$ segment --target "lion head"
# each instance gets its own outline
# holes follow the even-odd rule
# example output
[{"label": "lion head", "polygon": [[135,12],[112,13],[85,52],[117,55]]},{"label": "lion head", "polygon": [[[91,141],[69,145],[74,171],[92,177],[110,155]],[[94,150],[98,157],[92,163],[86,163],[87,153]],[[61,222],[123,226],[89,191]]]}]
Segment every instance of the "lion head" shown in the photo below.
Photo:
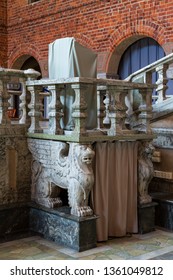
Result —
[{"label": "lion head", "polygon": [[81,144],[73,143],[70,145],[73,145],[73,156],[75,167],[76,168],[81,171],[88,174],[91,173],[92,173],[92,163],[95,153],[92,149],[90,145],[86,144]]}]

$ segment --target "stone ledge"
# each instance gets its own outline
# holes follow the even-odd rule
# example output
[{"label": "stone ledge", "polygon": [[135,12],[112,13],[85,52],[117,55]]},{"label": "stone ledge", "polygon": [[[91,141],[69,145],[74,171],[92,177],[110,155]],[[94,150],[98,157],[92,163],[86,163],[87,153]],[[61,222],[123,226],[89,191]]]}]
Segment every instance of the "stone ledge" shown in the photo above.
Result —
[{"label": "stone ledge", "polygon": [[122,134],[114,136],[102,135],[93,135],[89,133],[85,136],[72,134],[70,135],[55,135],[40,133],[27,133],[27,137],[29,138],[33,138],[45,140],[54,140],[70,142],[85,143],[90,143],[106,141],[129,141],[148,140],[152,140],[157,137],[156,136],[155,134],[145,134],[141,133],[135,134]]}]

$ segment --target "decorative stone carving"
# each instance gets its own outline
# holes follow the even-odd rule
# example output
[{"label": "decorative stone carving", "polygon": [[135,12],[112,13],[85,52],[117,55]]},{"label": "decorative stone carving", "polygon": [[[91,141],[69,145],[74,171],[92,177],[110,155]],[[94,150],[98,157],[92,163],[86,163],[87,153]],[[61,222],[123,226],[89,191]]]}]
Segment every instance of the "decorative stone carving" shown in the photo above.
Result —
[{"label": "decorative stone carving", "polygon": [[154,175],[154,170],[152,160],[152,156],[154,151],[154,147],[150,142],[146,141],[139,143],[138,165],[138,186],[139,204],[151,203],[152,199],[148,193],[148,187],[150,182]]},{"label": "decorative stone carving", "polygon": [[9,137],[10,135],[5,136],[1,135],[0,140],[0,167],[1,165],[0,172],[0,205],[3,204],[9,205],[9,203],[14,203],[25,202],[30,200],[30,194],[31,174],[30,167],[31,159],[31,155],[27,147],[26,137],[13,135],[13,137]]},{"label": "decorative stone carving", "polygon": [[53,208],[61,206],[62,202],[59,196],[61,188],[67,189],[69,205],[71,208],[71,214],[78,216],[89,216],[93,214],[92,209],[88,205],[88,198],[94,181],[94,177],[91,164],[94,156],[94,152],[89,145],[85,144],[71,143],[67,144],[67,143],[48,140],[28,139],[28,146],[33,156],[32,171],[32,199],[37,203],[49,208]]}]

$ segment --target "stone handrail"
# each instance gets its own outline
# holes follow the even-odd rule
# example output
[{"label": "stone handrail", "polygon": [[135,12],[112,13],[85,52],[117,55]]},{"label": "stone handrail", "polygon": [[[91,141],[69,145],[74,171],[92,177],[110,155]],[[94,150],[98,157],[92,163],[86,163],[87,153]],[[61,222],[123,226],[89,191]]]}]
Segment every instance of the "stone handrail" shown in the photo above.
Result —
[{"label": "stone handrail", "polygon": [[170,54],[156,61],[145,67],[133,73],[124,80],[134,82],[148,83],[152,83],[152,75],[155,71],[158,75],[158,78],[156,82],[157,88],[156,86],[157,99],[156,103],[160,103],[167,98],[166,95],[167,85],[168,79],[167,75],[169,74],[171,76],[170,70],[169,67],[173,62],[173,53]]}]

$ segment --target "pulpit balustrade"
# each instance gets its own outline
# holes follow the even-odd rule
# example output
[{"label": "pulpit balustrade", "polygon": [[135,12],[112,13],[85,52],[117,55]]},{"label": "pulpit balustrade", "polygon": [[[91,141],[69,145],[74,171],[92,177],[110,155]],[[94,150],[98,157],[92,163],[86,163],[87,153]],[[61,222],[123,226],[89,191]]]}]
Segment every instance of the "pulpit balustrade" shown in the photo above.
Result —
[{"label": "pulpit balustrade", "polygon": [[[97,108],[94,109],[97,111],[97,126],[94,130],[99,133],[103,133],[108,136],[125,135],[132,134],[134,131],[130,127],[126,128],[126,120],[128,116],[128,108],[126,104],[126,98],[130,91],[134,89],[138,89],[141,96],[141,103],[139,107],[138,121],[143,125],[142,133],[151,133],[150,125],[150,121],[152,108],[151,104],[153,85],[127,82],[117,80],[82,78],[72,78],[70,79],[59,80],[53,81],[49,80],[29,81],[26,82],[27,88],[31,95],[31,101],[29,105],[29,115],[31,118],[31,124],[28,130],[30,134],[37,133],[45,133],[49,135],[62,135],[67,133],[61,128],[61,118],[63,118],[65,114],[61,101],[60,94],[62,88],[66,88],[66,85],[70,85],[74,91],[75,95],[74,101],[72,105],[72,117],[74,125],[73,129],[70,133],[74,136],[90,136],[93,131],[86,129],[87,114],[88,110],[87,97],[87,89],[93,86],[97,86],[97,91],[94,92],[97,96]],[[49,92],[48,103],[48,125],[46,130],[41,126],[41,110],[43,102],[42,101],[44,95],[43,88],[47,88]],[[109,128],[104,124],[109,122]],[[106,99],[110,101],[109,103],[105,103]]]},{"label": "pulpit balustrade", "polygon": [[[5,69],[1,68],[0,71],[0,126],[15,124],[27,124],[29,134],[41,134],[52,135],[62,137],[69,135],[77,138],[98,135],[115,137],[116,136],[131,135],[135,133],[151,134],[150,124],[150,120],[152,116],[152,93],[154,86],[150,84],[144,84],[125,81],[105,79],[79,78],[75,78],[56,80],[43,79],[41,80],[35,80],[39,75],[39,73],[31,69],[25,71]],[[73,124],[72,129],[68,131],[62,127],[62,121],[65,116],[65,112],[64,107],[61,101],[62,90],[66,90],[66,96],[68,96],[68,88],[74,92],[74,100],[72,104],[71,119]],[[97,89],[93,93],[93,98],[97,98],[97,107],[94,109],[97,114],[97,125],[92,129],[87,129],[87,116],[91,113],[88,102],[88,92],[93,86]],[[137,90],[140,97],[140,103],[136,111],[137,119],[134,121],[139,125],[133,126],[128,125],[129,112],[131,111],[130,107],[134,105],[128,101],[131,90]],[[14,120],[9,118],[8,110],[14,108],[14,95],[19,95],[19,115],[18,122],[14,122]],[[45,121],[43,118],[43,103],[45,96],[47,99],[47,107],[48,117]],[[10,89],[12,84],[20,84],[20,90]],[[46,88],[46,92],[43,90]]]}]

